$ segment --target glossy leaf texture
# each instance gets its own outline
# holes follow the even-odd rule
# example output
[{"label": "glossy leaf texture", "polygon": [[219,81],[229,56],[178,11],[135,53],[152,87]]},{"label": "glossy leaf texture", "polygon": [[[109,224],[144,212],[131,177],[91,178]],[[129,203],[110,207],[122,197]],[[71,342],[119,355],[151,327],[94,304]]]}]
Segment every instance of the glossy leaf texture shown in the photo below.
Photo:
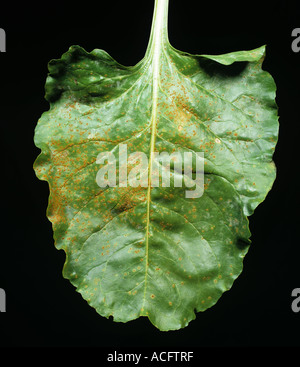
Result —
[{"label": "glossy leaf texture", "polygon": [[[49,73],[46,83],[46,98],[50,103],[50,109],[42,115],[36,127],[34,140],[41,153],[33,166],[39,179],[49,181],[50,193],[47,215],[53,226],[56,247],[67,252],[63,273],[97,312],[104,317],[113,316],[115,321],[126,322],[146,315],[159,330],[174,330],[187,326],[195,317],[195,313],[213,306],[224,292],[229,289],[242,270],[243,260],[250,243],[250,233],[247,218],[264,199],[271,188],[276,174],[272,157],[278,137],[278,120],[275,100],[276,86],[270,74],[261,69],[266,47],[220,55],[193,55],[176,50],[169,43],[167,33],[168,0],[156,0],[151,36],[145,58],[135,66],[127,67],[119,64],[103,50],[86,51],[78,46],[72,46],[62,57],[49,63]],[[138,151],[143,152],[149,157],[149,172],[151,168],[151,152],[204,152],[204,194],[198,198],[186,198],[185,187],[151,187],[151,181],[147,187],[99,187],[95,179],[100,167],[96,157],[102,152],[113,152],[118,157],[120,144],[127,144],[128,154]]]}]

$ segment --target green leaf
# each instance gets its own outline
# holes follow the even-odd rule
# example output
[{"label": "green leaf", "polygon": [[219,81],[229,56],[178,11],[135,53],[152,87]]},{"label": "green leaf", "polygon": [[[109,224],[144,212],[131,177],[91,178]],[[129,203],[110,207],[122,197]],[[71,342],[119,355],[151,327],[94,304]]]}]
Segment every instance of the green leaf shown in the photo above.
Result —
[{"label": "green leaf", "polygon": [[[175,50],[168,41],[167,28],[168,0],[156,0],[150,41],[144,59],[131,68],[119,64],[103,50],[86,51],[78,46],[72,46],[60,59],[50,61],[46,89],[46,98],[50,103],[50,109],[42,115],[36,127],[34,140],[41,153],[33,166],[39,179],[49,181],[50,193],[47,215],[53,226],[56,247],[67,252],[63,273],[97,312],[104,317],[113,316],[115,321],[126,322],[146,315],[159,330],[172,330],[184,327],[195,318],[195,313],[213,306],[224,292],[229,289],[242,270],[243,260],[251,241],[247,218],[265,198],[275,179],[275,168],[272,158],[278,135],[278,120],[275,99],[276,86],[271,76],[261,68],[265,53],[265,47],[222,55],[192,55]],[[191,152],[195,162],[198,152],[204,152],[204,191],[202,197],[186,198],[187,186],[175,187],[175,174],[184,179],[185,173],[174,169],[170,187],[153,187],[151,172],[156,161],[152,152]],[[122,160],[121,146],[126,145],[129,153],[144,152],[148,158],[147,185],[129,186],[99,187],[95,179],[101,166],[96,158],[103,152],[111,152]],[[120,175],[120,169],[116,168],[116,178]]]}]

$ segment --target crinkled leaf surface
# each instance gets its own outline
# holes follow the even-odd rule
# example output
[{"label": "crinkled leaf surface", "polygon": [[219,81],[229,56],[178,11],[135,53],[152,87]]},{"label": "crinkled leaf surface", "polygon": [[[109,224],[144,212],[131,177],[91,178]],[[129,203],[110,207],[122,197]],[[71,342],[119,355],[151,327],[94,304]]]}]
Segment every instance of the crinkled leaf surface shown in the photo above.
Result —
[{"label": "crinkled leaf surface", "polygon": [[[149,45],[144,59],[135,66],[126,67],[118,63],[104,51],[97,49],[89,53],[78,46],[72,46],[60,59],[49,62],[49,75],[46,82],[46,98],[50,103],[50,109],[42,115],[35,130],[35,144],[42,150],[34,165],[38,178],[49,181],[50,193],[47,215],[53,226],[56,247],[67,252],[63,273],[97,312],[106,317],[112,315],[115,321],[126,322],[146,315],[159,330],[169,330],[182,328],[195,318],[195,312],[203,311],[215,304],[224,291],[228,290],[241,271],[243,258],[248,250],[250,235],[247,216],[251,215],[258,204],[263,201],[275,178],[275,169],[272,159],[278,132],[277,107],[275,101],[275,84],[271,76],[261,67],[266,47],[216,56],[187,54],[174,49],[169,43],[167,35],[167,0],[157,0]],[[95,181],[99,166],[96,161],[98,153],[110,151],[118,154],[120,143],[127,144],[128,153],[139,151],[146,153],[151,166],[150,152],[205,152],[205,179],[203,196],[193,199],[185,197],[185,187],[114,187],[100,188]]]}]

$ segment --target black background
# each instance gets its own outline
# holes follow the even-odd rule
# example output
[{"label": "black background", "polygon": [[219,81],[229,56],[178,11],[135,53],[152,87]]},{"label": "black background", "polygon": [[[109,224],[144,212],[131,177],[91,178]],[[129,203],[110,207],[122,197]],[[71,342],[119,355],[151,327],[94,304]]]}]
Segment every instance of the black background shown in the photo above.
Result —
[{"label": "black background", "polygon": [[81,297],[61,274],[65,255],[54,247],[51,226],[45,215],[48,198],[48,185],[35,177],[32,165],[39,152],[33,143],[34,128],[41,114],[50,107],[44,99],[44,87],[48,60],[60,57],[74,43],[90,51],[96,48],[104,49],[119,62],[125,65],[134,65],[144,56],[151,27],[153,0],[129,1],[68,2],[12,3],[1,10],[0,27],[5,29],[7,37],[7,53],[0,53],[1,182],[2,186],[0,268],[0,287],[5,289],[7,297],[7,313],[0,313],[0,345],[22,347],[85,346],[121,348],[142,346],[184,348],[252,346],[274,347],[285,346],[300,346],[300,313],[294,313],[291,308],[291,291],[300,286],[299,262],[300,248],[298,233],[299,221],[298,208],[299,194],[298,190],[300,103],[300,53],[294,53],[291,48],[291,31],[300,26],[300,12],[294,3],[287,1],[273,1],[272,6],[264,7],[258,2],[240,2],[240,6],[190,0],[170,0],[169,23],[169,38],[172,45],[180,50],[200,54],[218,54],[267,45],[267,55],[263,68],[271,73],[277,85],[277,100],[280,118],[280,137],[274,157],[278,172],[273,188],[265,200],[250,218],[252,244],[244,262],[244,270],[230,291],[226,292],[215,306],[201,314],[184,329],[178,331],[160,332],[144,317],[123,325],[101,317]]}]

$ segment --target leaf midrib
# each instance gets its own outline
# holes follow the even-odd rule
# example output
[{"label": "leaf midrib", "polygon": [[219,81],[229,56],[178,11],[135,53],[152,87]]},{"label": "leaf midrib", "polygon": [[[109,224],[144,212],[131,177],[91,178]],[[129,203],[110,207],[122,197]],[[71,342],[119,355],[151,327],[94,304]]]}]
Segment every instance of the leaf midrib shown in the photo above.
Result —
[{"label": "leaf midrib", "polygon": [[151,195],[151,183],[153,159],[154,156],[156,137],[157,110],[158,104],[158,95],[160,79],[160,56],[161,56],[163,41],[162,43],[163,32],[162,32],[164,20],[164,5],[161,1],[158,6],[157,13],[158,16],[154,19],[155,24],[154,29],[154,34],[152,52],[148,57],[152,57],[153,67],[152,82],[153,86],[152,97],[151,129],[151,134],[149,155],[148,174],[147,203],[146,217],[145,244],[145,279],[144,288],[143,303],[142,310],[144,310],[145,302],[146,298],[147,284],[147,279],[149,263],[149,237],[150,217]]}]

